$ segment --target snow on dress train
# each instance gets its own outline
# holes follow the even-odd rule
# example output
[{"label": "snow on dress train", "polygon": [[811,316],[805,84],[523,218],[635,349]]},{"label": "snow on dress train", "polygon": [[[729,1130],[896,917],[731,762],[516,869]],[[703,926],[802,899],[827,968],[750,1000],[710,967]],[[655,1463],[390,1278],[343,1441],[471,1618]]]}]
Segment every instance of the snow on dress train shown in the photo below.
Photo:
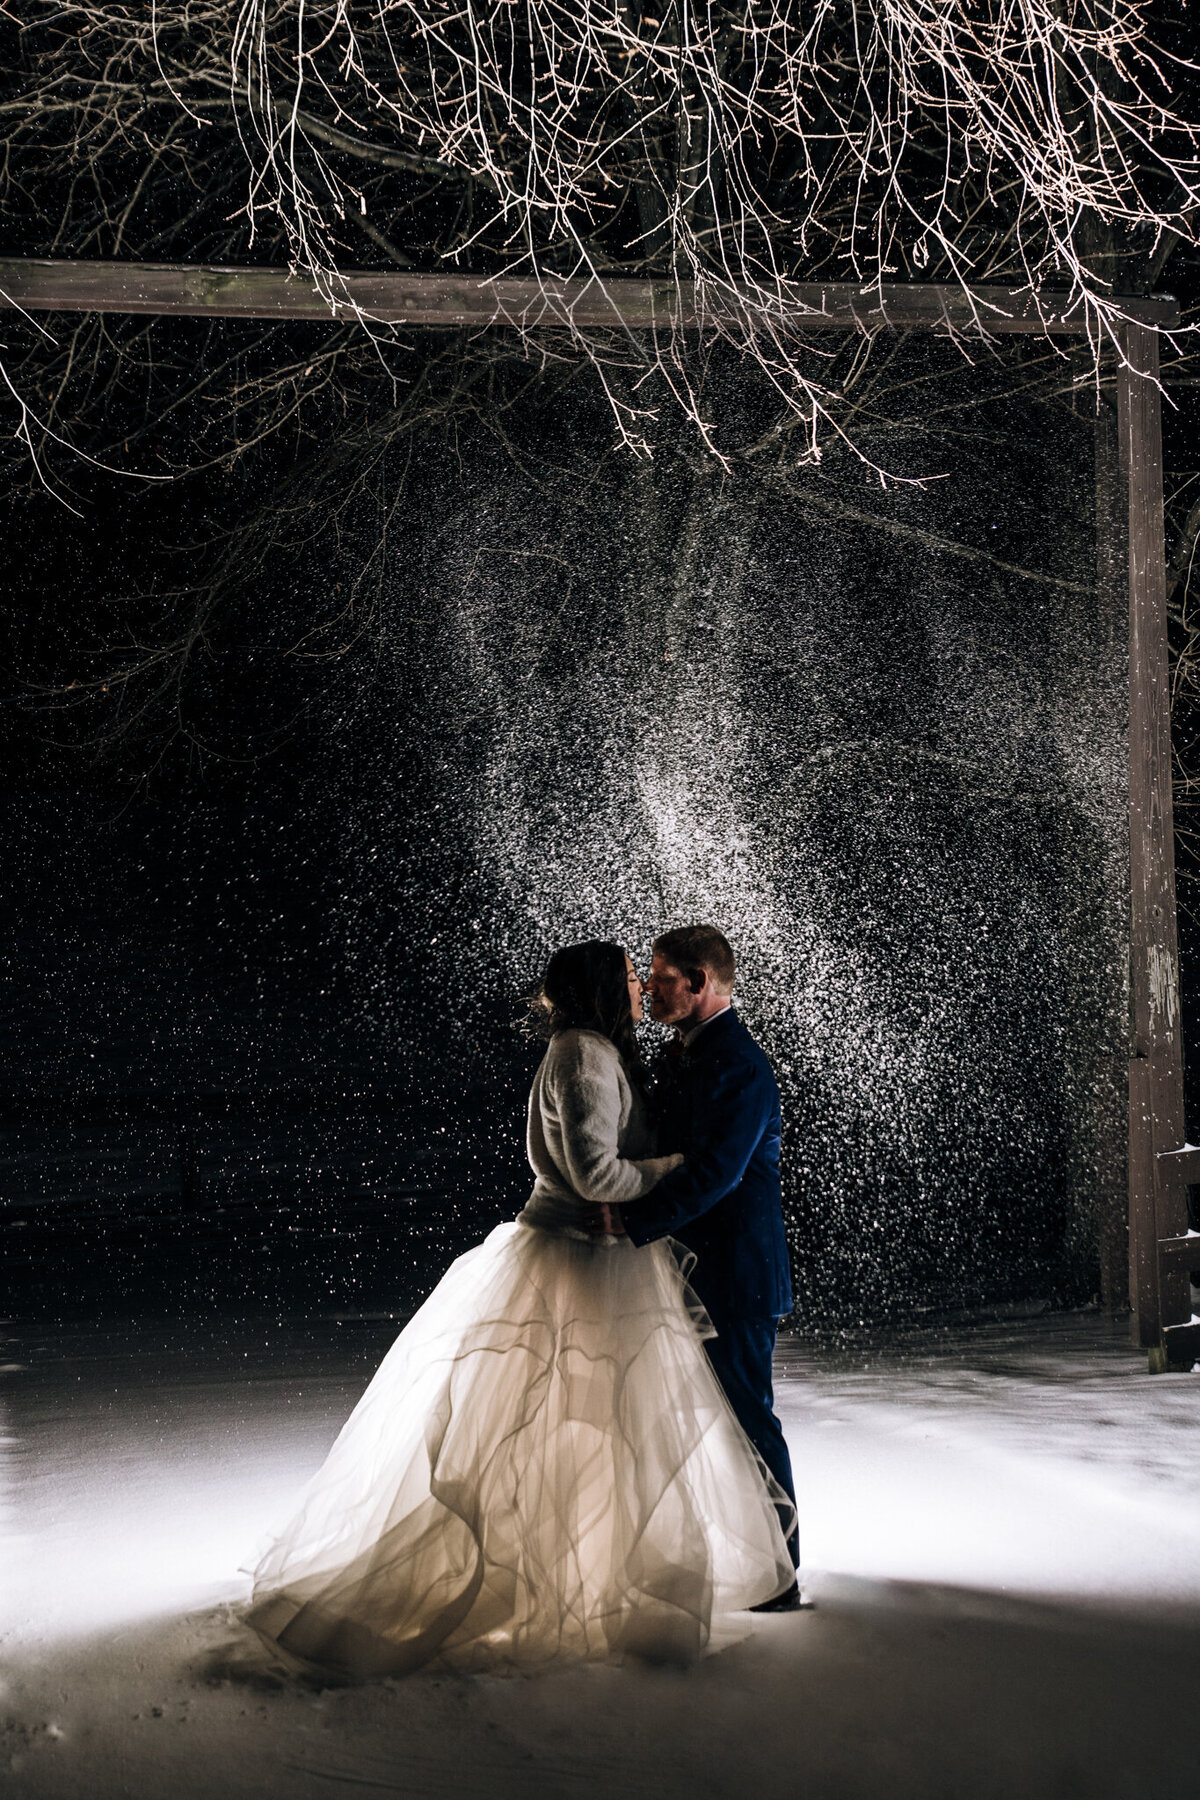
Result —
[{"label": "snow on dress train", "polygon": [[595,1201],[634,1204],[678,1159],[640,1156],[651,1144],[641,1101],[609,1040],[593,1032],[566,1031],[554,1038],[531,1094],[529,1147],[538,1182],[524,1212],[456,1260],[390,1350],[291,1519],[257,1566],[248,1621],[263,1638],[301,1663],[350,1678],[401,1674],[429,1664],[466,1672],[635,1655],[687,1661],[704,1651],[716,1617],[771,1598],[794,1580],[778,1508],[789,1506],[741,1430],[710,1368],[701,1339],[711,1330],[669,1242],[636,1249],[624,1238],[595,1239],[583,1227]]}]

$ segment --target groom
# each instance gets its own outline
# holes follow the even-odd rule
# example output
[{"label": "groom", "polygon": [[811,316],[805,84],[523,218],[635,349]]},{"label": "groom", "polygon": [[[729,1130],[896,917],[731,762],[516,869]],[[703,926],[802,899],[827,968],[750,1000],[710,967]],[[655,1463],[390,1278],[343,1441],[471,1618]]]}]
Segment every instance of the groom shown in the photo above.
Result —
[{"label": "groom", "polygon": [[[715,1372],[744,1431],[781,1487],[795,1500],[788,1448],[773,1408],[772,1357],[779,1320],[792,1306],[788,1256],[780,1203],[780,1094],[769,1062],[733,1008],[734,960],[728,940],[712,925],[673,929],[655,940],[648,984],[653,1019],[675,1028],[677,1039],[665,1055],[662,1133],[664,1146],[685,1152],[685,1165],[668,1175],[639,1204],[623,1209],[622,1220],[629,1239],[640,1246],[670,1234],[694,1252],[698,1260],[690,1280],[719,1334],[705,1345]],[[791,1611],[802,1605],[795,1585],[755,1611]],[[793,1528],[788,1541],[794,1564],[798,1563],[798,1535]]]}]

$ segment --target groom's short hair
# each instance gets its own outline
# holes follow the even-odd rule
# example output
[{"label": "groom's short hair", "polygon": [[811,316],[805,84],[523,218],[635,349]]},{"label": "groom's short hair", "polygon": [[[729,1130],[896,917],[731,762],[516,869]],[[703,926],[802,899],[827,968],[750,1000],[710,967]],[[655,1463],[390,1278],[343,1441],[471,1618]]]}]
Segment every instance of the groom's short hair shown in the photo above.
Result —
[{"label": "groom's short hair", "polygon": [[716,990],[723,995],[731,994],[734,985],[735,973],[734,957],[728,939],[715,927],[706,923],[673,928],[655,939],[652,946],[652,954],[661,956],[685,975],[703,968],[707,971]]}]

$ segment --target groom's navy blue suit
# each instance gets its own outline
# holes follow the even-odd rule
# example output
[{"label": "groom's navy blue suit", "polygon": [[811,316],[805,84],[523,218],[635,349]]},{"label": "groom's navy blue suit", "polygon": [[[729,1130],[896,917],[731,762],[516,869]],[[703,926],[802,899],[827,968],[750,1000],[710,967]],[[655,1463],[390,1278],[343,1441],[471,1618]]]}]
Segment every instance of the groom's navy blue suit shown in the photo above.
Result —
[{"label": "groom's navy blue suit", "polygon": [[[790,1457],[773,1405],[771,1364],[779,1318],[792,1308],[792,1292],[780,1197],[780,1096],[767,1058],[732,1008],[711,1018],[689,1041],[668,1050],[658,1088],[663,1149],[684,1151],[685,1165],[665,1177],[645,1199],[623,1209],[622,1218],[630,1239],[639,1246],[669,1235],[693,1251],[698,1259],[690,1280],[719,1334],[705,1344],[715,1371],[744,1430],[777,1481],[794,1500]],[[797,1561],[796,1533],[788,1541]]]}]

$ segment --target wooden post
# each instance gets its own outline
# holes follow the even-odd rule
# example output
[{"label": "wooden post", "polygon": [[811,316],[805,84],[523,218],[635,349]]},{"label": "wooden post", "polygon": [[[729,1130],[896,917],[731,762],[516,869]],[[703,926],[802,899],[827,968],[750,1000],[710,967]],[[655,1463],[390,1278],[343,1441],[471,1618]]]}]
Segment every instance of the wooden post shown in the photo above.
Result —
[{"label": "wooden post", "polygon": [[[1097,1044],[1093,1072],[1096,1148],[1090,1164],[1102,1306],[1109,1317],[1127,1316],[1130,1310],[1129,1189],[1126,1088],[1129,1038],[1128,955],[1125,951],[1125,978],[1119,993],[1112,994],[1103,1043]],[[1098,402],[1084,389],[1080,403],[1094,408],[1094,453],[1097,599],[1100,617],[1111,624],[1113,656],[1128,656],[1128,567],[1127,534],[1116,406],[1106,398]],[[1122,845],[1121,930],[1125,939],[1128,933],[1128,858]]]},{"label": "wooden post", "polygon": [[1130,839],[1131,915],[1130,972],[1131,1028],[1129,1097],[1130,1275],[1134,1339],[1150,1351],[1152,1368],[1166,1366],[1163,1329],[1188,1320],[1186,1273],[1176,1265],[1160,1266],[1159,1241],[1187,1232],[1185,1193],[1172,1164],[1158,1161],[1184,1144],[1184,1121],[1171,780],[1170,698],[1167,642],[1158,339],[1154,329],[1135,321],[1123,328],[1118,376],[1118,418],[1121,470],[1128,502]]}]

